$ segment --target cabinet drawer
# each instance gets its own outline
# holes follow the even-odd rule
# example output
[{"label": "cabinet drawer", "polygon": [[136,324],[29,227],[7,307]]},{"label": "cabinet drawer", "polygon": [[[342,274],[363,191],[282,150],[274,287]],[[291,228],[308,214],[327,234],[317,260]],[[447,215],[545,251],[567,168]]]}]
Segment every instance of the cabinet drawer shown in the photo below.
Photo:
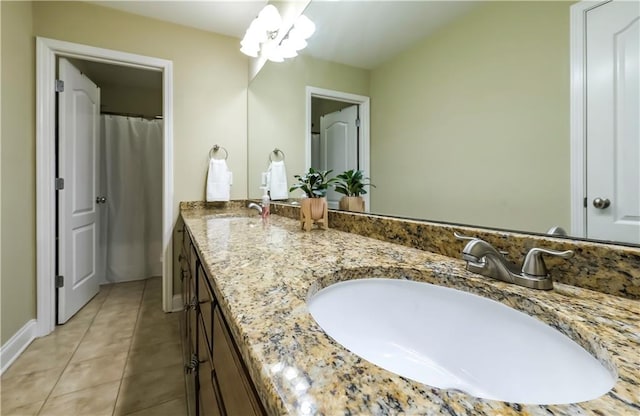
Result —
[{"label": "cabinet drawer", "polygon": [[254,394],[253,388],[250,385],[239,357],[236,352],[232,339],[220,314],[219,308],[217,306],[214,310],[213,330],[214,334],[213,357],[213,364],[215,377],[227,415],[260,415],[263,413],[259,404],[259,400]]}]

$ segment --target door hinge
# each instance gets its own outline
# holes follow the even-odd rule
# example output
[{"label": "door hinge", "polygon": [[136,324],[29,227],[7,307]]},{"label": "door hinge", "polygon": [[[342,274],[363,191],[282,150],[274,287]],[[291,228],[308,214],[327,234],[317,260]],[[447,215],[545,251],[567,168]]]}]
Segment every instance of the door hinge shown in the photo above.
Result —
[{"label": "door hinge", "polygon": [[587,197],[584,197],[583,200],[583,207],[586,208],[587,208],[588,204],[587,203]]},{"label": "door hinge", "polygon": [[358,118],[357,118],[355,123],[356,125],[356,127],[360,127],[361,123],[360,119]]},{"label": "door hinge", "polygon": [[64,81],[62,80],[55,80],[55,92],[64,92]]},{"label": "door hinge", "polygon": [[62,275],[57,275],[55,279],[55,286],[56,288],[60,288],[64,287],[64,276]]},{"label": "door hinge", "polygon": [[64,178],[56,178],[55,181],[55,190],[63,190],[64,188]]}]

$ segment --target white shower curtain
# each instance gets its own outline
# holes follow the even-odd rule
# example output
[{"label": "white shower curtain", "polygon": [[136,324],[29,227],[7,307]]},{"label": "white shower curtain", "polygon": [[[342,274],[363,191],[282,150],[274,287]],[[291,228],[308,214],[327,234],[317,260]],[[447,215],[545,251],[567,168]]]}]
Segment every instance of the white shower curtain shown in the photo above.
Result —
[{"label": "white shower curtain", "polygon": [[163,129],[161,120],[149,120],[119,116],[102,115],[102,186],[107,200],[102,209],[102,229],[104,233],[102,240],[107,247],[103,252],[105,267],[105,278],[107,282],[119,282],[143,279],[162,275],[162,165]]}]

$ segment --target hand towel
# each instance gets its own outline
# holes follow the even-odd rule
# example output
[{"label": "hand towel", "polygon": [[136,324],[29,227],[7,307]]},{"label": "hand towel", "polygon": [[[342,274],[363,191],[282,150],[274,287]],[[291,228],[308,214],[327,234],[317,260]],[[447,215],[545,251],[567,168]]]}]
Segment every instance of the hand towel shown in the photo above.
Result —
[{"label": "hand towel", "polygon": [[230,201],[230,189],[232,182],[232,174],[229,170],[225,160],[221,159],[210,159],[207,176],[206,199],[208,202],[219,201]]},{"label": "hand towel", "polygon": [[269,166],[267,178],[268,180],[268,189],[270,192],[270,200],[279,200],[288,199],[289,196],[288,189],[286,169],[283,160],[279,161],[272,161]]}]

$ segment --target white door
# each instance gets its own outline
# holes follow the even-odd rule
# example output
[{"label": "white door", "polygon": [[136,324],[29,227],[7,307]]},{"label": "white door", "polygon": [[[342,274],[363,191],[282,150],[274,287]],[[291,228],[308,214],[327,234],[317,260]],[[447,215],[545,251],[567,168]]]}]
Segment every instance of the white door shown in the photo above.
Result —
[{"label": "white door", "polygon": [[588,11],[586,21],[587,66],[586,70],[587,106],[586,110],[587,184],[587,237],[592,238],[640,244],[640,64],[640,1],[612,1]]},{"label": "white door", "polygon": [[99,203],[97,203],[99,178],[98,162],[100,91],[98,87],[65,59],[59,58],[59,77],[64,83],[64,91],[58,94],[58,177],[64,178],[64,189],[58,192],[58,274],[64,277],[63,286],[58,289],[58,323],[63,324],[94,296],[98,293],[100,277],[97,272],[98,216]]},{"label": "white door", "polygon": [[[320,120],[321,164],[321,169],[326,170],[333,170],[332,176],[338,175],[345,171],[358,168],[358,130],[357,126],[358,112],[358,106],[354,105],[332,113],[322,116]],[[339,201],[342,195],[330,189],[327,195],[327,200],[329,208],[337,209]]]}]

